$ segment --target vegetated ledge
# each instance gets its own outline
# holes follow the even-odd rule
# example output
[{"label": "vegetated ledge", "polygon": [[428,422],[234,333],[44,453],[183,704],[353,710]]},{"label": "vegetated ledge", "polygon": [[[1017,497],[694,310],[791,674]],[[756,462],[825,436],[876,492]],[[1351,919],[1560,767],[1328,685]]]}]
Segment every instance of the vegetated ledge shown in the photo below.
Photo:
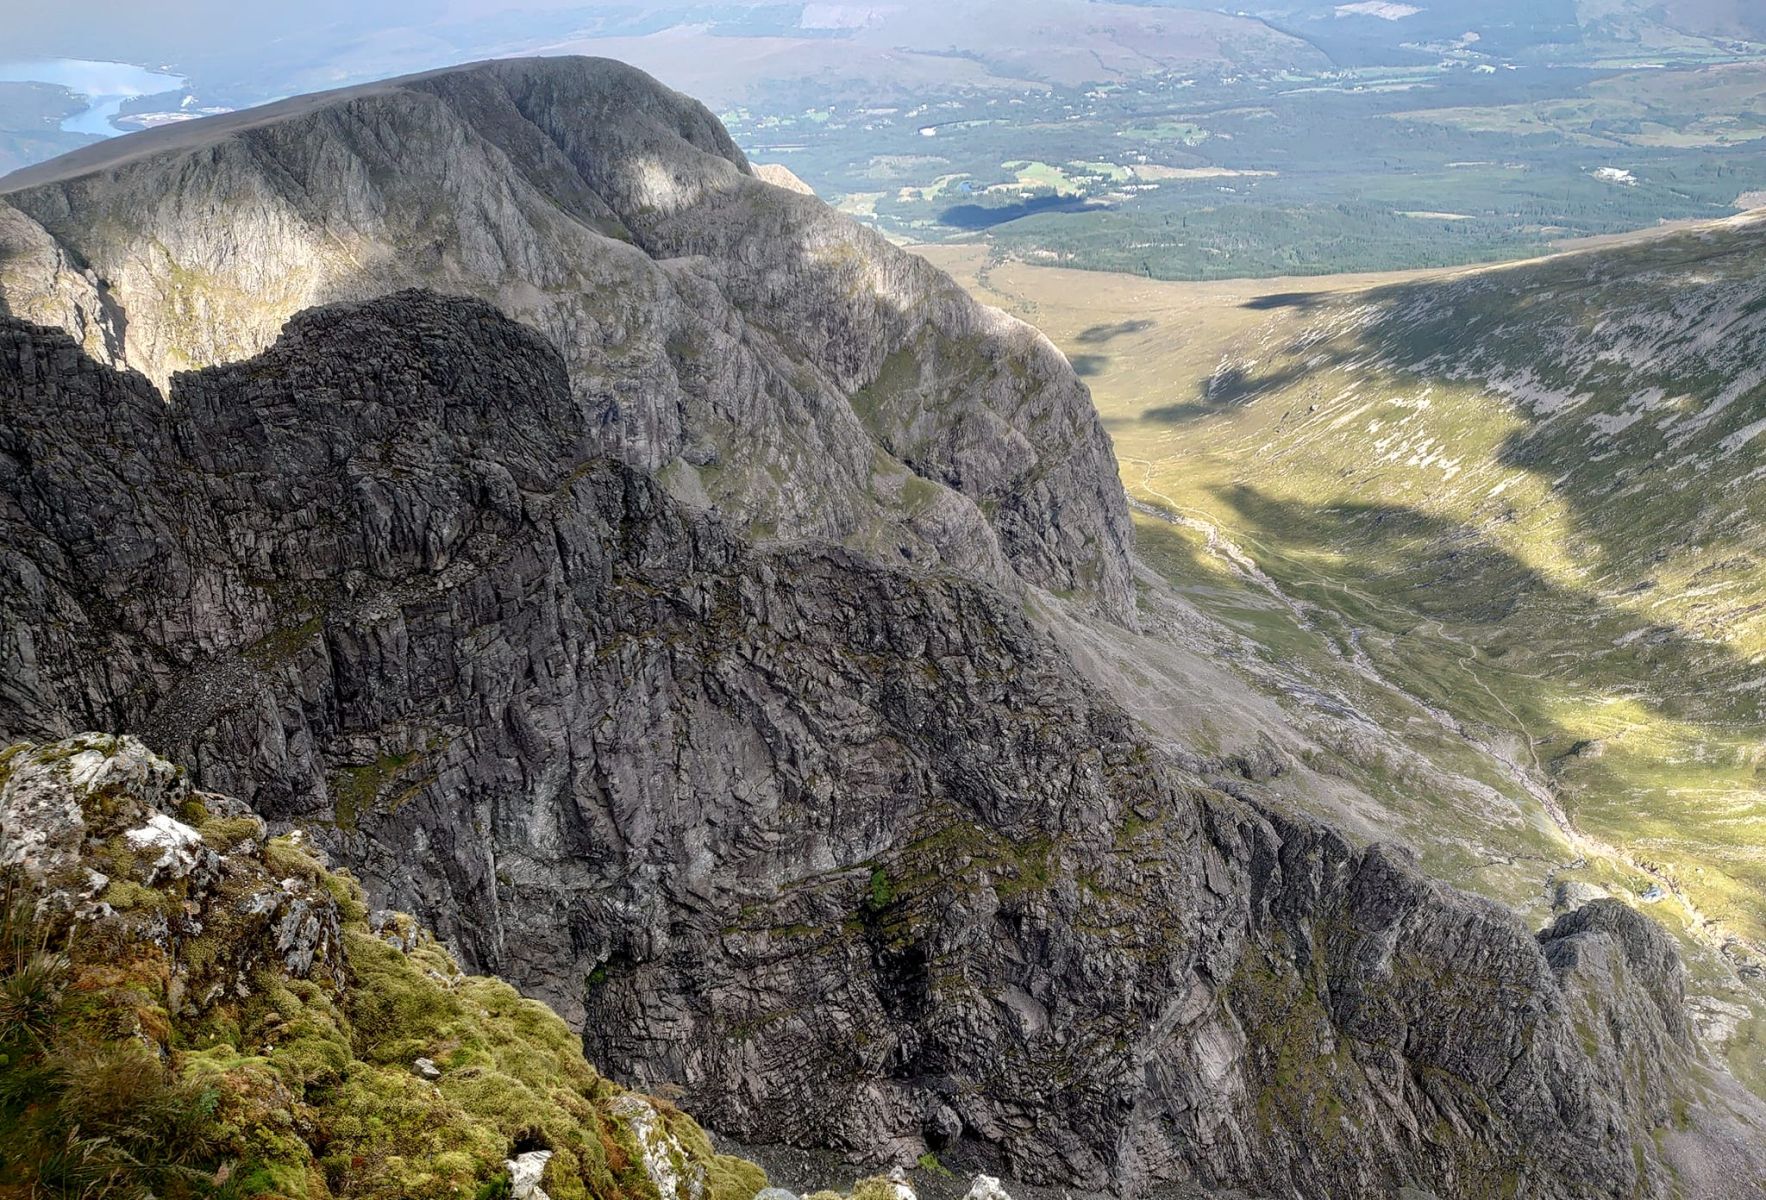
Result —
[{"label": "vegetated ledge", "polygon": [[767,1181],[759,1166],[715,1151],[699,1125],[667,1101],[631,1092],[601,1077],[583,1058],[580,1041],[550,1009],[494,979],[469,976],[407,915],[367,911],[355,879],[328,868],[296,837],[267,838],[264,823],[237,801],[192,789],[183,772],[132,738],[87,734],[52,745],[18,744],[0,752],[0,865],[6,891],[0,952],[0,1196],[320,1198],[547,1197],[556,1200],[750,1200]]}]

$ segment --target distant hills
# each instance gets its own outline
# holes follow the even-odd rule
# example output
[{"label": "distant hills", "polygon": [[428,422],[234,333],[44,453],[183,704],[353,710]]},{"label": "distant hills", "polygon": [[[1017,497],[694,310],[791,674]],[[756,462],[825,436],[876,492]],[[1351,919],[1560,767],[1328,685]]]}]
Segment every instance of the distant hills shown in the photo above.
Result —
[{"label": "distant hills", "polygon": [[[302,9],[241,13],[195,0],[204,19],[172,29],[127,9],[96,29],[33,10],[8,31],[14,55],[131,58],[189,79],[189,91],[153,119],[231,108],[478,58],[571,52],[616,57],[713,104],[745,151],[785,166],[838,207],[901,241],[935,241],[985,228],[1002,256],[1179,279],[1397,268],[1522,258],[1565,238],[1726,215],[1739,196],[1766,188],[1766,114],[1756,110],[1763,18],[1748,5],[1711,0],[1541,0],[1426,5],[1375,0],[1280,0],[1245,8],[1215,0],[996,0],[731,4],[542,2],[511,11],[492,3],[349,5],[322,0]],[[85,136],[37,95],[0,93],[0,173],[79,144]]]}]

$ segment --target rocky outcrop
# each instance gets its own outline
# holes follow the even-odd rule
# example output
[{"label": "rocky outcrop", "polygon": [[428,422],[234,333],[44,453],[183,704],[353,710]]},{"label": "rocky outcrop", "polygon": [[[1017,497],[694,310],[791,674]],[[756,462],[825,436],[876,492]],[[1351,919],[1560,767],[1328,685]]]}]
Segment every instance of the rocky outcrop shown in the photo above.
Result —
[{"label": "rocky outcrop", "polygon": [[1030,328],[975,303],[949,278],[807,196],[762,182],[705,108],[621,64],[586,58],[498,61],[312,97],[129,137],[15,174],[0,184],[0,299],[14,315],[64,328],[100,361],[140,370],[163,389],[178,370],[242,360],[268,348],[290,316],[318,303],[366,299],[414,286],[480,297],[545,334],[562,353],[587,434],[607,455],[653,472],[684,502],[720,511],[755,540],[836,540],[881,561],[1083,593],[1120,620],[1132,621],[1128,518],[1108,441],[1082,386],[1059,353]]},{"label": "rocky outcrop", "polygon": [[1355,848],[1327,829],[1217,792],[1185,773],[1077,675],[1009,592],[972,579],[885,565],[835,544],[759,548],[629,465],[608,460],[555,346],[481,303],[416,292],[305,313],[260,357],[175,378],[167,405],[144,378],[104,368],[63,335],[9,320],[0,344],[0,737],[57,738],[85,727],[126,730],[276,822],[301,825],[359,873],[376,899],[414,911],[474,968],[506,976],[580,1026],[591,1058],[635,1086],[679,1085],[688,1110],[735,1135],[897,1158],[954,1146],[1026,1180],[1132,1193],[1184,1179],[1275,1194],[1364,1196],[1415,1186],[1445,1196],[1666,1197],[1676,1172],[1757,1196],[1759,1108],[1707,1067],[1681,1016],[1679,963],[1660,929],[1610,901],[1581,908],[1535,939],[1504,910],[1430,882],[1399,851]]},{"label": "rocky outcrop", "polygon": [[815,196],[814,189],[787,167],[782,164],[770,163],[768,164],[755,164],[753,168],[755,176],[764,182],[802,195]]}]

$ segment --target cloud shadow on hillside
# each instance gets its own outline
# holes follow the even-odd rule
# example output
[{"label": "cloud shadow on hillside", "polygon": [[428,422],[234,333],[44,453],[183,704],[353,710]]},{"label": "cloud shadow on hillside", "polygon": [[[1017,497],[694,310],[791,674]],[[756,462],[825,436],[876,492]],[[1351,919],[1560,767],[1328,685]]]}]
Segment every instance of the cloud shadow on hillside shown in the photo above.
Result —
[{"label": "cloud shadow on hillside", "polygon": [[1242,303],[1241,307],[1248,310],[1265,311],[1285,309],[1309,310],[1318,307],[1329,298],[1330,292],[1305,292],[1272,293],[1254,297]]},{"label": "cloud shadow on hillside", "polygon": [[1047,195],[1034,197],[1013,204],[997,205],[966,204],[953,206],[942,211],[936,219],[943,225],[965,231],[976,232],[990,229],[1028,217],[1045,214],[1064,214],[1095,210],[1108,207],[1080,197]]},{"label": "cloud shadow on hillside", "polygon": [[1147,408],[1141,414],[1141,419],[1171,424],[1183,424],[1248,406],[1261,396],[1278,391],[1307,374],[1305,365],[1296,363],[1264,375],[1255,374],[1250,368],[1235,366],[1199,381],[1196,399]]},{"label": "cloud shadow on hillside", "polygon": [[[1550,680],[1533,679],[1525,685],[1534,714],[1550,711],[1549,697],[1563,687],[1559,674],[1593,685],[1601,675],[1636,681],[1660,678],[1683,679],[1693,663],[1702,675],[1745,672],[1749,664],[1733,650],[1671,623],[1653,622],[1596,591],[1567,588],[1496,544],[1478,527],[1406,506],[1375,501],[1350,501],[1317,505],[1277,498],[1263,488],[1243,483],[1211,490],[1230,526],[1269,532],[1306,560],[1345,562],[1348,578],[1418,619],[1410,625],[1369,617],[1402,638],[1443,621],[1488,638],[1476,648],[1482,664],[1494,667],[1484,655],[1516,651],[1537,657],[1553,639],[1562,643]],[[1650,698],[1640,691],[1632,698],[1668,720],[1699,719],[1669,697]],[[1318,601],[1340,612],[1349,612],[1351,593],[1336,591]],[[1624,638],[1642,628],[1645,636]]]},{"label": "cloud shadow on hillside", "polygon": [[1104,344],[1121,337],[1148,331],[1156,327],[1157,322],[1151,319],[1127,319],[1119,322],[1094,325],[1078,333],[1074,339],[1078,344],[1091,345]]}]

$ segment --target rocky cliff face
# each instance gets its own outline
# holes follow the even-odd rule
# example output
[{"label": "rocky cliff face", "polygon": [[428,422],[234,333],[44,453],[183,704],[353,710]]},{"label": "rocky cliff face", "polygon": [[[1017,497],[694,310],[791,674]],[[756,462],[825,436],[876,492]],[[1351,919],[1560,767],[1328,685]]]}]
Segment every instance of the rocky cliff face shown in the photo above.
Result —
[{"label": "rocky cliff face", "polygon": [[125,729],[275,821],[303,825],[361,873],[372,895],[420,914],[473,968],[501,974],[580,1024],[591,1059],[634,1084],[678,1083],[689,1111],[744,1139],[831,1145],[874,1157],[958,1147],[1029,1180],[1134,1193],[1176,1179],[1299,1195],[1372,1196],[1412,1185],[1445,1196],[1665,1196],[1690,1179],[1708,1196],[1760,1194],[1759,1108],[1711,1070],[1685,1028],[1674,948],[1656,926],[1612,902],[1583,908],[1535,938],[1502,909],[1429,882],[1397,851],[1368,849],[1190,778],[1074,673],[1008,590],[819,544],[760,547],[602,450],[602,431],[553,343],[478,302],[410,292],[303,314],[259,357],[176,377],[166,404],[145,378],[108,369],[62,334],[9,319],[0,338],[0,737],[56,738],[81,728]]},{"label": "rocky cliff face", "polygon": [[946,277],[804,195],[762,183],[704,107],[619,64],[581,58],[494,62],[308,98],[120,140],[10,176],[0,186],[0,293],[12,314],[65,328],[99,361],[140,370],[163,389],[176,371],[240,360],[267,349],[290,316],[317,303],[370,298],[412,286],[481,297],[542,332],[561,352],[590,438],[608,455],[650,471],[692,506],[718,509],[757,540],[828,539],[891,562],[1087,594],[1120,620],[1132,620],[1128,520],[1108,443],[1083,387],[1049,343],[1027,327],[977,305]]}]

